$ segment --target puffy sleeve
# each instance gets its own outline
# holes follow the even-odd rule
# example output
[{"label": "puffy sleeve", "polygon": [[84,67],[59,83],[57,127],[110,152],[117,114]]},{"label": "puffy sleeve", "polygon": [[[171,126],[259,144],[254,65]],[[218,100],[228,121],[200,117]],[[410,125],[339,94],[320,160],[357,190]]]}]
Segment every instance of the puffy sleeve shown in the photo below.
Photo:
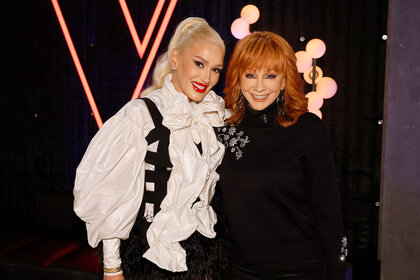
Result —
[{"label": "puffy sleeve", "polygon": [[340,199],[333,156],[328,137],[324,126],[322,122],[318,117],[311,113],[307,113],[308,126],[309,159],[309,164],[310,180],[312,191],[313,208],[315,212],[317,222],[327,260],[327,279],[344,279],[344,264],[346,252],[346,241],[344,234],[342,218],[342,212]]},{"label": "puffy sleeve", "polygon": [[104,124],[91,141],[77,169],[74,190],[74,209],[76,213],[86,224],[89,244],[93,247],[97,246],[100,241],[104,239],[104,266],[113,267],[120,264],[119,255],[119,239],[127,239],[134,223],[143,197],[144,177],[144,158],[146,153],[147,145],[144,135],[150,121],[150,116],[144,102],[140,100],[135,100],[130,102]]}]

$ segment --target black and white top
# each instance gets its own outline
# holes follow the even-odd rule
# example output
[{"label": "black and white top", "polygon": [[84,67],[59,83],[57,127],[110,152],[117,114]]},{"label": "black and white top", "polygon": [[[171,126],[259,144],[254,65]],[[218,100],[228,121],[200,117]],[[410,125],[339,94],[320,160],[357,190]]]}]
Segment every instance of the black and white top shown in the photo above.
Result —
[{"label": "black and white top", "polygon": [[[171,75],[166,75],[164,87],[151,93],[147,96],[157,107],[162,117],[162,125],[170,131],[169,146],[163,144],[169,154],[170,165],[166,161],[163,166],[172,170],[167,181],[167,192],[160,206],[145,204],[141,214],[151,222],[146,234],[148,243],[150,247],[143,256],[160,267],[170,271],[187,271],[186,254],[179,242],[186,239],[196,231],[207,237],[215,237],[214,226],[217,220],[216,215],[209,205],[215,190],[215,185],[219,177],[216,170],[222,159],[225,147],[217,140],[213,127],[222,127],[225,115],[224,101],[211,90],[200,103],[189,102],[187,96],[176,91],[171,82]],[[121,264],[119,253],[120,239],[127,239],[134,224],[142,201],[146,200],[155,187],[152,180],[145,180],[146,172],[155,170],[155,164],[145,159],[147,152],[158,152],[159,144],[148,134],[156,127],[143,99],[137,99],[130,102],[104,124],[92,140],[77,170],[74,191],[75,200],[74,209],[78,216],[86,222],[89,244],[94,247],[103,241],[104,267],[116,267]],[[196,148],[200,142],[201,152]]]},{"label": "black and white top", "polygon": [[247,104],[244,119],[237,127],[227,126],[217,129],[218,138],[226,147],[225,156],[218,170],[223,197],[224,209],[230,235],[233,241],[232,248],[232,261],[241,264],[257,264],[295,262],[307,260],[326,259],[329,279],[343,279],[343,259],[347,253],[345,246],[347,242],[343,234],[341,209],[333,157],[325,129],[322,122],[316,115],[309,113],[302,114],[296,124],[286,128],[279,125],[276,119],[278,105],[274,103],[262,111],[255,111]]}]

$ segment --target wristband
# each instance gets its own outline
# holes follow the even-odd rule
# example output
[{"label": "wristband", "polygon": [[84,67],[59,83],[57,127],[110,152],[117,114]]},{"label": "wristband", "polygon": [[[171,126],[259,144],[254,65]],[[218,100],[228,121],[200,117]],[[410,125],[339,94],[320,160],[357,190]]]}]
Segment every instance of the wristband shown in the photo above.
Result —
[{"label": "wristband", "polygon": [[124,273],[121,271],[113,273],[104,272],[104,275],[107,276],[113,276],[118,275]]},{"label": "wristband", "polygon": [[104,273],[104,275],[111,276],[116,275],[122,273],[122,269],[121,266],[117,266],[119,267],[112,268],[108,268],[104,267],[103,269]]}]

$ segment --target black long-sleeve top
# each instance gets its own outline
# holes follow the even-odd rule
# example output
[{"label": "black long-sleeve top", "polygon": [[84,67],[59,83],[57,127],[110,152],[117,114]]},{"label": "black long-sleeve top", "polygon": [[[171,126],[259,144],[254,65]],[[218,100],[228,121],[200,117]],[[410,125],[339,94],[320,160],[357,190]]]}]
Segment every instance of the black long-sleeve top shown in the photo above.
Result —
[{"label": "black long-sleeve top", "polygon": [[220,175],[220,185],[222,190],[224,209],[230,235],[233,241],[232,248],[232,262],[247,264],[280,263],[320,259],[326,260],[328,280],[344,279],[343,259],[347,252],[345,247],[347,240],[344,238],[340,202],[332,153],[323,123],[317,116],[311,113],[306,113],[300,116],[296,124],[286,128],[279,125],[276,119],[278,104],[274,103],[262,111],[254,111],[248,104],[244,119],[237,127],[227,126],[218,129],[218,138],[226,147],[225,156],[218,170]]}]

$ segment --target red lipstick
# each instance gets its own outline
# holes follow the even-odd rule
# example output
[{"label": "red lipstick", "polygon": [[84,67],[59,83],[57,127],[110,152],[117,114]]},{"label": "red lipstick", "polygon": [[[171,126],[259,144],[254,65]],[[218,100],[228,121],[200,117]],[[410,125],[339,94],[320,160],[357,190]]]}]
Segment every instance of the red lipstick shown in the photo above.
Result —
[{"label": "red lipstick", "polygon": [[209,85],[204,84],[196,82],[192,81],[194,82],[191,82],[193,86],[194,90],[200,93],[204,93],[209,86]]}]

